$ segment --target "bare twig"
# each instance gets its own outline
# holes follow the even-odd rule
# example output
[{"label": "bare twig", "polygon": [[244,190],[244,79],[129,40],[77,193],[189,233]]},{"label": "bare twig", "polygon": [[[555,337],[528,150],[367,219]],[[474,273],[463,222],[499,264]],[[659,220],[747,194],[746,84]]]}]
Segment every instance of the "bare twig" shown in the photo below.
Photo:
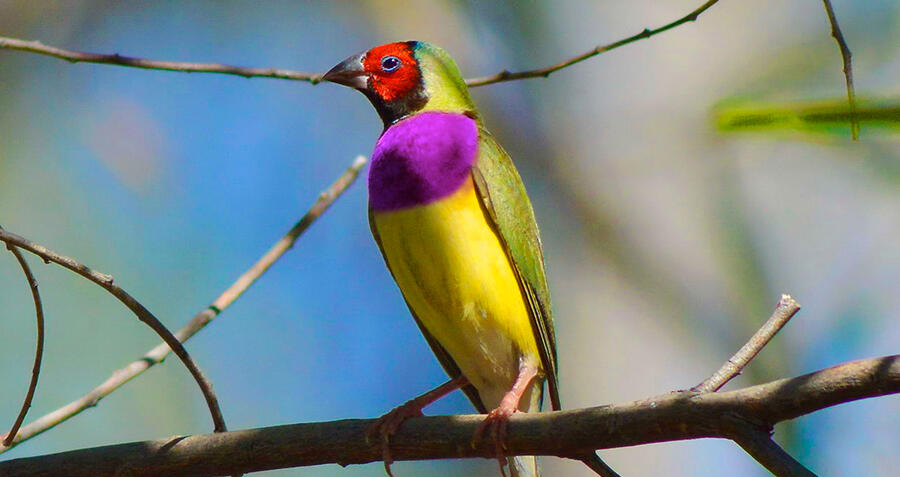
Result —
[{"label": "bare twig", "polygon": [[612,43],[598,46],[589,51],[551,66],[537,69],[517,72],[504,71],[491,76],[467,79],[466,82],[470,87],[474,87],[509,81],[539,77],[547,77],[552,73],[601,54],[640,40],[648,38],[676,27],[687,22],[693,22],[701,14],[718,2],[718,0],[709,0],[685,16],[656,29],[645,29],[639,33]]},{"label": "bare twig", "polygon": [[748,430],[737,433],[733,438],[738,445],[774,475],[778,477],[815,477],[815,474],[805,467],[791,456],[770,437],[768,432],[757,430]]},{"label": "bare twig", "polygon": [[[842,403],[900,392],[900,354],[846,363],[810,374],[727,392],[713,393],[677,392],[639,401],[575,410],[540,413],[518,413],[511,417],[508,432],[508,455],[542,455],[565,456],[582,455],[595,449],[630,446],[659,442],[698,438],[736,438],[735,419],[751,423],[763,432],[773,424]],[[212,475],[334,463],[345,465],[379,461],[381,457],[380,443],[366,443],[366,431],[375,421],[354,419],[331,422],[287,425],[216,434],[172,438],[102,447],[0,462],[0,475],[33,476],[55,473],[73,477],[84,476],[131,475]],[[451,458],[495,457],[496,447],[487,440],[474,447],[470,445],[474,430],[483,421],[484,415],[426,417],[409,419],[392,438],[392,453],[397,461]],[[774,452],[770,444],[752,443],[742,438],[750,453],[766,462],[765,454]]]},{"label": "bare twig", "polygon": [[789,295],[783,293],[771,316],[743,347],[728,360],[711,376],[696,386],[692,390],[702,392],[715,392],[740,373],[743,368],[748,364],[789,320],[800,310],[800,305]]},{"label": "bare twig", "polygon": [[[193,73],[211,73],[241,76],[247,78],[260,77],[304,81],[314,85],[320,83],[322,75],[318,74],[271,68],[249,68],[216,63],[191,63],[156,60],[123,56],[118,54],[101,54],[70,51],[42,44],[38,41],[30,41],[0,36],[0,48],[35,53],[54,57],[75,63],[79,62],[105,64],[147,69]],[[539,77],[547,77],[552,73],[598,55],[669,30],[685,23],[695,21],[699,15],[719,1],[709,0],[688,14],[659,28],[651,30],[645,29],[639,33],[609,44],[598,46],[585,53],[548,67],[518,72],[503,71],[495,75],[483,77],[466,79],[466,83],[471,87],[477,87],[497,83]]]},{"label": "bare twig", "polygon": [[832,5],[830,0],[823,0],[824,5],[831,27],[831,33],[838,45],[841,53],[850,111],[851,125],[851,134],[853,140],[859,140],[859,119],[857,115],[857,109],[853,79],[852,69],[851,52],[844,38],[840,28]]},{"label": "bare twig", "polygon": [[604,477],[622,477],[604,461],[592,450],[589,454],[585,454],[581,456],[573,456],[568,458],[579,460],[599,476]]},{"label": "bare twig", "polygon": [[19,264],[28,283],[33,299],[36,318],[36,327],[37,331],[36,346],[31,378],[21,409],[10,430],[2,440],[2,446],[9,446],[16,435],[30,407],[37,385],[41,367],[44,343],[44,315],[42,302],[38,288],[38,283],[22,253],[14,246],[7,244],[7,247],[15,257]]},{"label": "bare twig", "polygon": [[40,257],[46,262],[54,262],[72,271],[93,282],[109,292],[127,307],[143,322],[156,332],[174,351],[193,376],[205,398],[214,422],[214,428],[216,432],[223,432],[227,429],[213,389],[211,384],[190,356],[184,347],[166,327],[146,308],[123,289],[114,283],[113,277],[93,270],[69,257],[61,255],[41,245],[19,236],[0,229],[0,241],[10,244],[28,251]]},{"label": "bare twig", "polygon": [[71,51],[42,44],[38,41],[27,41],[14,38],[0,37],[0,49],[7,49],[35,53],[54,57],[74,63],[80,62],[124,66],[145,69],[192,73],[208,73],[234,75],[246,78],[270,78],[303,81],[315,84],[321,81],[321,75],[282,69],[268,68],[251,68],[215,63],[197,63],[165,61],[124,56],[117,54],[102,54]]},{"label": "bare twig", "polygon": [[[366,162],[366,158],[359,156],[345,173],[334,182],[318,199],[300,221],[248,270],[242,275],[208,307],[201,311],[174,334],[182,343],[201,330],[229,306],[286,252],[312,223],[322,215],[333,203],[355,180]],[[104,382],[82,397],[33,421],[21,429],[18,436],[9,447],[0,446],[1,453],[73,417],[86,409],[95,405],[102,399],[129,381],[160,362],[172,351],[166,343],[161,343],[146,353],[143,357],[116,371]]]}]

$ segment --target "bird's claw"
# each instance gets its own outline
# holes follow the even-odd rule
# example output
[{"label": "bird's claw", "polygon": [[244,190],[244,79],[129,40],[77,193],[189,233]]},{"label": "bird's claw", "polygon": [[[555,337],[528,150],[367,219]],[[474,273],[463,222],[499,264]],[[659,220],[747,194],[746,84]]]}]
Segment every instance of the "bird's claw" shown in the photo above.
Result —
[{"label": "bird's claw", "polygon": [[506,473],[505,466],[508,464],[505,458],[507,435],[507,427],[509,419],[518,409],[506,407],[502,406],[492,410],[479,425],[475,432],[473,439],[473,447],[476,447],[490,427],[490,436],[495,445],[495,450],[500,467],[501,475],[505,477]]},{"label": "bird's claw", "polygon": [[422,407],[413,401],[410,401],[397,407],[380,417],[366,432],[366,443],[370,444],[373,437],[379,436],[384,467],[387,474],[392,477],[391,465],[393,461],[390,450],[390,436],[396,433],[406,419],[414,417],[423,417]]}]

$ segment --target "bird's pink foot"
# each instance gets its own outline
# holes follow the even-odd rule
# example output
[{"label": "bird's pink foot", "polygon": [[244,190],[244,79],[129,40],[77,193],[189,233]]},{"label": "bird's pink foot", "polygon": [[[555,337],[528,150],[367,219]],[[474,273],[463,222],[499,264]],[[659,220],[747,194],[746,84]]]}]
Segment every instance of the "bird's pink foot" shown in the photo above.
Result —
[{"label": "bird's pink foot", "polygon": [[395,408],[378,419],[368,430],[366,436],[367,443],[372,437],[380,436],[382,455],[385,470],[388,475],[392,477],[391,465],[393,461],[390,450],[390,438],[400,427],[405,420],[410,418],[423,416],[422,410],[423,406],[415,400],[411,400]]},{"label": "bird's pink foot", "polygon": [[472,443],[477,444],[489,430],[490,437],[494,444],[497,457],[500,467],[501,475],[505,477],[506,473],[505,467],[507,464],[505,457],[507,434],[507,427],[510,417],[518,411],[515,404],[510,400],[504,399],[498,408],[491,410],[476,430]]},{"label": "bird's pink foot", "polygon": [[501,400],[498,407],[489,413],[476,430],[473,440],[473,446],[477,445],[489,427],[495,447],[497,458],[500,464],[501,475],[506,476],[505,467],[507,463],[505,456],[507,448],[507,428],[510,417],[518,411],[519,403],[528,386],[537,375],[538,371],[536,367],[529,363],[524,362],[520,364],[518,375],[512,387]]},{"label": "bird's pink foot", "polygon": [[423,416],[422,409],[441,397],[468,384],[465,377],[459,376],[424,394],[410,400],[382,416],[367,430],[366,437],[367,444],[373,437],[380,436],[382,456],[386,473],[392,477],[391,465],[393,461],[390,450],[390,437],[397,432],[406,419]]}]

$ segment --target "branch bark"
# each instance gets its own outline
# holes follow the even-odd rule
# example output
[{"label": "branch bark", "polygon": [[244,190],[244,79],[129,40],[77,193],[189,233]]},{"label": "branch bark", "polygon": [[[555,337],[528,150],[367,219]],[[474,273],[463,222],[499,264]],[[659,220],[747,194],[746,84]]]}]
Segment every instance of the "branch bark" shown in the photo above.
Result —
[{"label": "branch bark", "polygon": [[[283,255],[292,247],[296,241],[334,202],[356,179],[367,160],[360,155],[350,167],[328,189],[321,193],[317,200],[301,219],[265,254],[249,269],[243,274],[209,306],[197,314],[174,334],[179,343],[187,340],[206,326],[239,297]],[[151,367],[162,362],[173,349],[164,341],[124,368],[116,371],[105,381],[84,396],[39,418],[22,428],[12,443],[0,445],[0,455],[13,447],[58,425],[85,410],[96,405],[102,399],[132,379],[138,376]]]},{"label": "branch bark", "polygon": [[[900,392],[900,355],[849,362],[805,375],[722,393],[677,392],[633,402],[568,411],[516,414],[511,418],[508,438],[509,455],[573,456],[600,449],[697,438],[724,438],[738,441],[758,460],[778,450],[763,442],[749,442],[746,433],[749,426],[760,433],[769,433],[773,424],[842,403]],[[345,465],[380,461],[380,444],[366,444],[366,431],[375,421],[355,419],[320,423],[297,424],[197,436],[181,436],[18,459],[0,463],[0,475],[19,477],[53,475],[81,476],[142,475],[215,475],[334,463]],[[412,418],[392,438],[392,455],[396,460],[495,457],[496,446],[486,441],[472,447],[471,438],[483,415]],[[777,475],[810,475],[799,470],[773,468]]]}]

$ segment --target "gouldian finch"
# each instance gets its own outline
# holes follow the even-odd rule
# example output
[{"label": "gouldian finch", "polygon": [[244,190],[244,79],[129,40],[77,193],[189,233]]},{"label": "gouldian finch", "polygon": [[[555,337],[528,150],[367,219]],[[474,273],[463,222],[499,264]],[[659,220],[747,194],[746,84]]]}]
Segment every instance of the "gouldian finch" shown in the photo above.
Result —
[{"label": "gouldian finch", "polygon": [[[540,412],[545,380],[553,410],[560,410],[556,344],[541,242],[533,210],[518,172],[509,157],[484,126],[456,64],[442,49],[424,42],[410,41],[386,44],[348,58],[327,72],[322,79],[358,89],[371,101],[385,127],[373,150],[368,178],[370,227],[381,253],[420,330],[451,380],[434,390],[412,400],[383,417],[379,425],[385,443],[406,417],[421,415],[422,407],[460,387],[479,412],[488,414],[479,433],[489,429],[501,453],[506,421],[514,412]],[[508,459],[511,474],[522,477],[539,475],[536,458],[528,456]],[[390,465],[389,448],[384,447],[387,472]]]}]

